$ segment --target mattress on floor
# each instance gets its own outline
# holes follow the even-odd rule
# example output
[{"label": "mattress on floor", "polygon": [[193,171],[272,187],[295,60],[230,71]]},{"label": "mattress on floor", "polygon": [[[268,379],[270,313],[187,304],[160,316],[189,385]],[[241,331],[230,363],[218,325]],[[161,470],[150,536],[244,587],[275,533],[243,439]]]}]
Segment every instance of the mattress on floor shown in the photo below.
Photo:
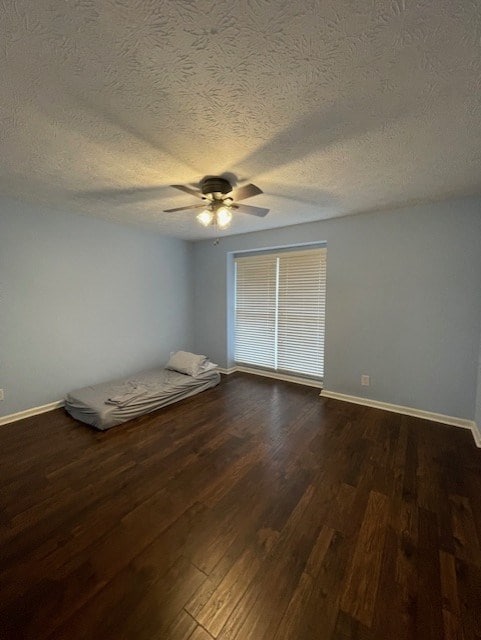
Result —
[{"label": "mattress on floor", "polygon": [[[220,375],[217,370],[211,370],[194,377],[169,370],[161,368],[137,374],[129,378],[87,387],[70,392],[65,398],[65,408],[71,416],[100,430],[105,430],[129,420],[199,393],[217,385],[220,380]],[[122,406],[109,403],[109,400],[129,396],[129,391],[132,397]]]}]

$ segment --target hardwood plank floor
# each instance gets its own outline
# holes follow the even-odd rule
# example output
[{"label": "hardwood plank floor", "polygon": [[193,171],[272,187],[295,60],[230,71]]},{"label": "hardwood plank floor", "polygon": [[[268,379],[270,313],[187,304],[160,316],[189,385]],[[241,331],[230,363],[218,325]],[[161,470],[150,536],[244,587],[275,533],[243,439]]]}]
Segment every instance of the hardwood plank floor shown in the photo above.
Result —
[{"label": "hardwood plank floor", "polygon": [[222,640],[471,639],[481,638],[481,451],[476,448],[468,431],[319,397],[316,389],[237,373],[224,379],[215,389],[101,434],[74,421],[61,409],[0,428],[0,638],[7,640],[36,639]]}]

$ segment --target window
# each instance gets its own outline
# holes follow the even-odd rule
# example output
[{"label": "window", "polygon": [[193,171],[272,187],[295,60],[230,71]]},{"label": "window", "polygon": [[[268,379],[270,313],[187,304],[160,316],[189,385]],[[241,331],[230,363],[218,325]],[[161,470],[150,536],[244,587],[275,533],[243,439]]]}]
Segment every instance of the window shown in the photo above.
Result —
[{"label": "window", "polygon": [[322,379],[324,371],[325,308],[326,292],[326,248],[298,251],[289,251],[236,258],[235,331],[235,360],[240,364],[252,365],[282,372],[298,374]]}]

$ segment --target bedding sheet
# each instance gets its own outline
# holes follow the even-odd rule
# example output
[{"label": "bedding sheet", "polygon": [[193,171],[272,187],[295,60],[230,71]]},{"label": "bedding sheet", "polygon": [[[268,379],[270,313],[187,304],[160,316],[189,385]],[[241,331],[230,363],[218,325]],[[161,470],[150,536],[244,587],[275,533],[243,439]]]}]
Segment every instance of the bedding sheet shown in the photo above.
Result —
[{"label": "bedding sheet", "polygon": [[211,370],[194,377],[162,368],[143,372],[128,378],[87,387],[70,392],[65,398],[65,409],[73,417],[100,430],[105,430],[129,420],[173,403],[201,392],[218,384],[220,380],[220,375],[217,370]]}]

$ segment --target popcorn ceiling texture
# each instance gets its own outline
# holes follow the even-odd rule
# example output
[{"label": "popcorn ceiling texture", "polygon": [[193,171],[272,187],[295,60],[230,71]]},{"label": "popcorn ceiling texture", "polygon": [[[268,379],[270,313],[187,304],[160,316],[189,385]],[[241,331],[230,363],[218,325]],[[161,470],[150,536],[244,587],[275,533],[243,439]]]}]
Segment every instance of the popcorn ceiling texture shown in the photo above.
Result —
[{"label": "popcorn ceiling texture", "polygon": [[0,67],[2,72],[0,111],[0,193],[121,222],[130,222],[167,234],[189,239],[210,237],[216,231],[203,229],[194,221],[195,211],[164,215],[161,209],[197,203],[193,198],[169,188],[168,184],[195,182],[205,175],[227,172],[257,184],[266,192],[248,203],[272,209],[265,219],[237,214],[229,233],[252,231],[481,190],[481,4],[476,0],[236,0],[222,1],[102,0],[11,0],[0,3]]}]

